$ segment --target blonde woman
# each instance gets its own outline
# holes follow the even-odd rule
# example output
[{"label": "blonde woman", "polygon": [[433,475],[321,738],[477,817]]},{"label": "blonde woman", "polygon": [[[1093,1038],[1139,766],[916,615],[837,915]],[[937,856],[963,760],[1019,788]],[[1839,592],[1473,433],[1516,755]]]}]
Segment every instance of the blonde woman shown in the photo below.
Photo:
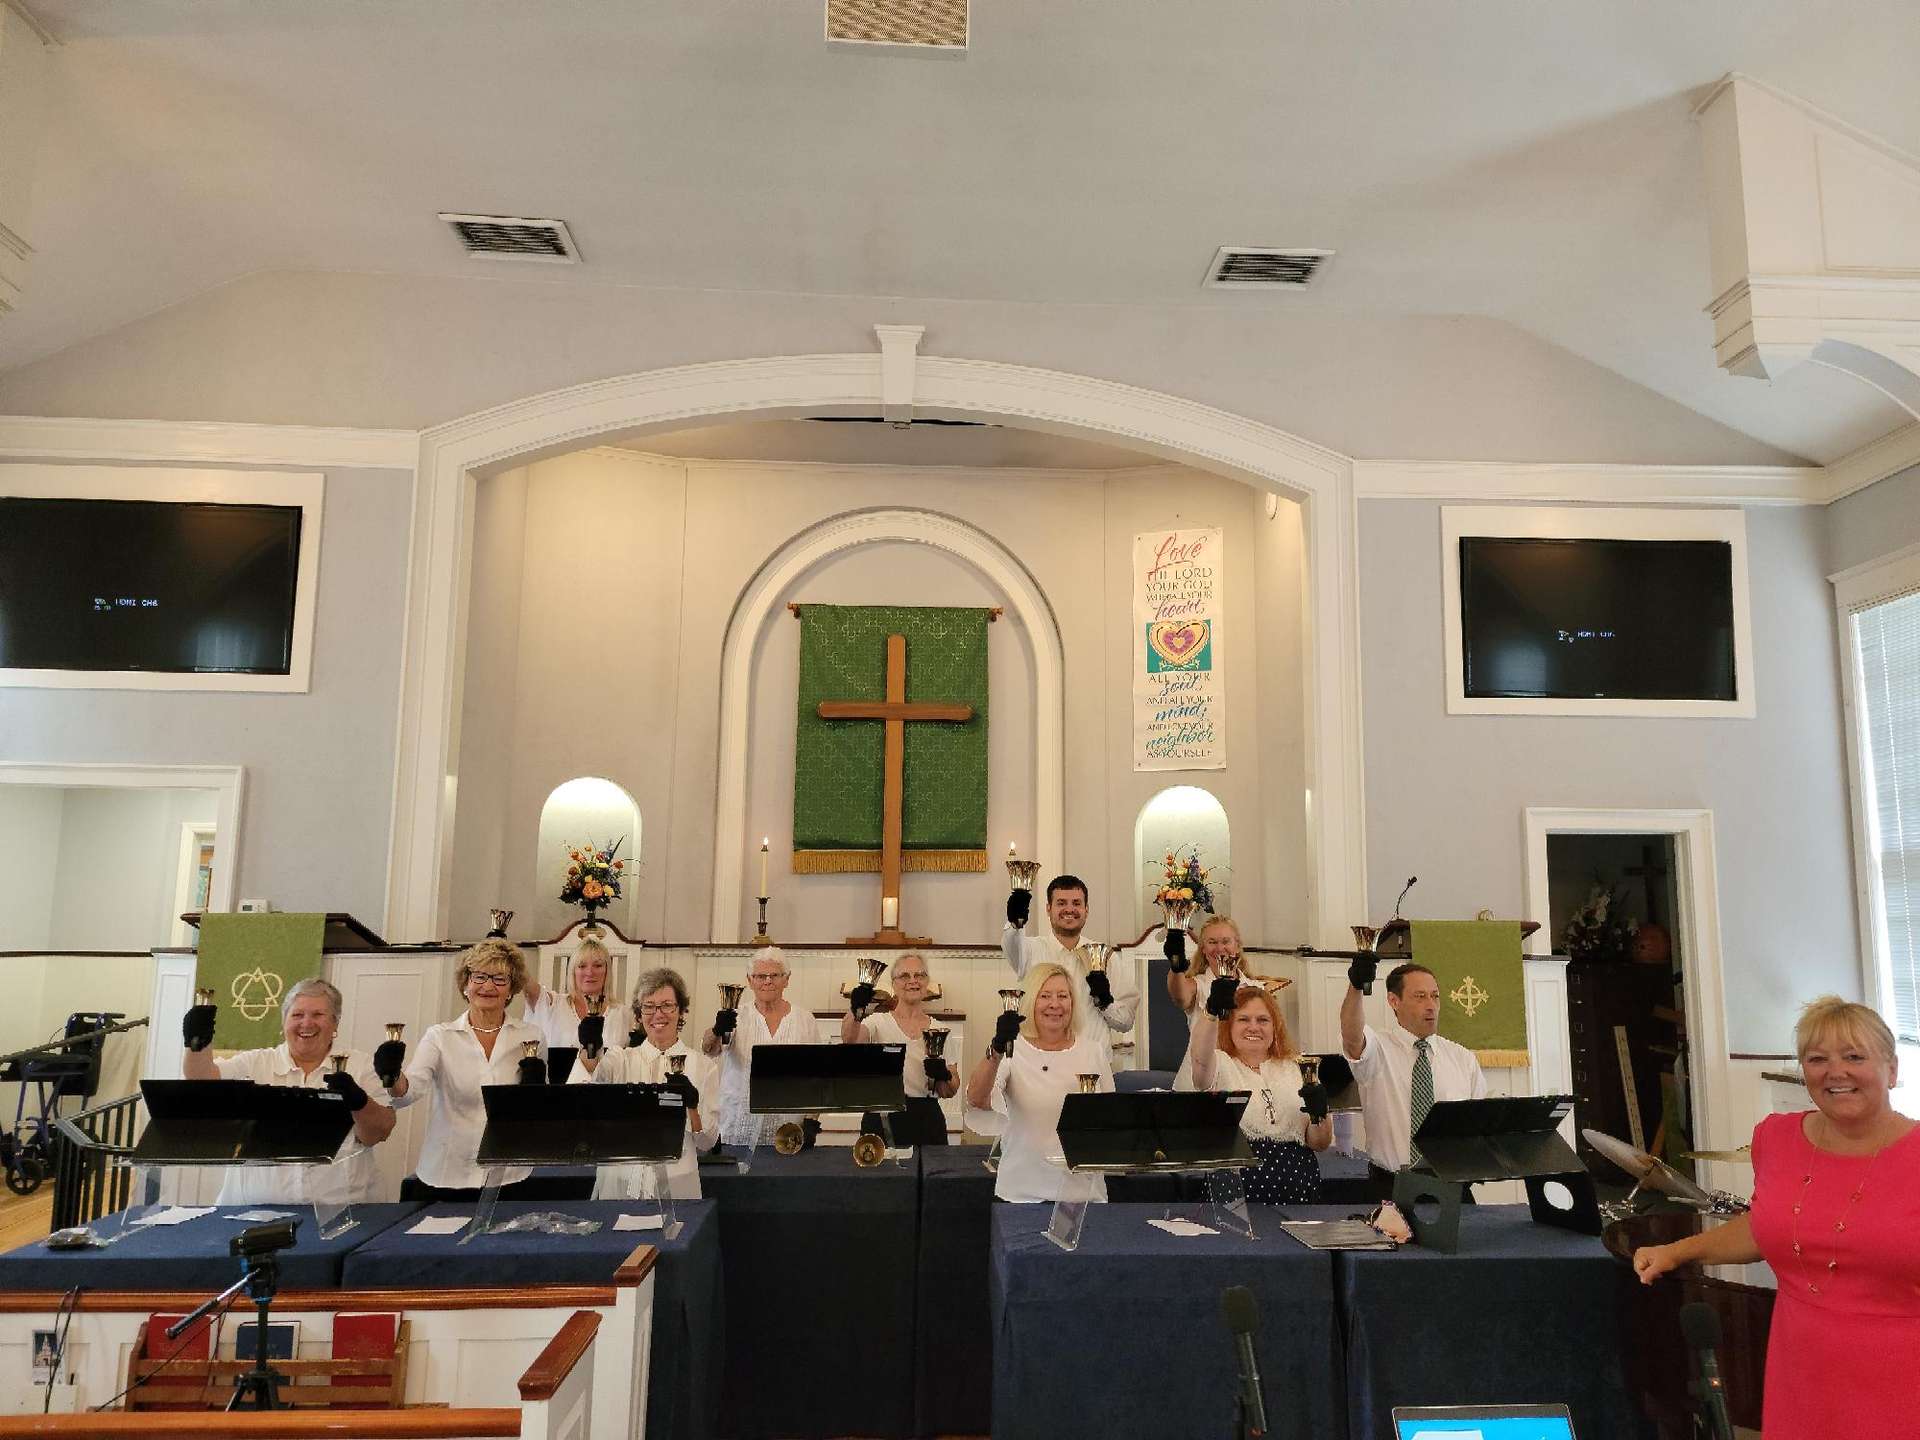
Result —
[{"label": "blonde woman", "polygon": [[[1167,989],[1169,996],[1187,1017],[1191,1036],[1205,1023],[1213,1023],[1206,1010],[1207,1001],[1217,981],[1228,977],[1229,968],[1237,975],[1243,947],[1243,940],[1237,923],[1226,915],[1212,915],[1193,936],[1199,951],[1197,966],[1182,973],[1168,972]],[[1192,1086],[1191,1049],[1182,1059],[1175,1081],[1175,1088],[1206,1088]]]},{"label": "blonde woman", "polygon": [[1890,1103],[1899,1070],[1895,1037],[1883,1019],[1867,1006],[1826,995],[1807,1006],[1795,1030],[1796,1048],[1813,1110],[1765,1117],[1752,1133],[1753,1200],[1750,1212],[1680,1241],[1636,1249],[1632,1264],[1644,1284],[1686,1264],[1735,1264],[1766,1260],[1778,1281],[1765,1369],[1763,1432],[1771,1440],[1908,1435],[1913,1393],[1911,1363],[1920,1352],[1920,1129]]},{"label": "blonde woman", "polygon": [[1239,1123],[1255,1155],[1256,1165],[1241,1171],[1248,1201],[1272,1205],[1317,1203],[1321,1176],[1315,1152],[1327,1149],[1333,1140],[1327,1093],[1322,1085],[1304,1086],[1299,1058],[1275,999],[1263,986],[1238,987],[1227,1006],[1213,1000],[1205,1012],[1207,1023],[1195,1025],[1191,1033],[1185,1085],[1177,1081],[1176,1088],[1248,1093],[1250,1098]]},{"label": "blonde woman", "polygon": [[[387,1089],[396,1110],[430,1099],[430,1107],[417,1172],[403,1184],[402,1199],[465,1200],[477,1198],[488,1174],[475,1160],[486,1120],[481,1091],[487,1085],[546,1082],[544,1059],[523,1057],[525,1042],[542,1043],[539,1027],[507,1016],[507,1004],[526,987],[527,969],[518,947],[503,939],[487,939],[461,954],[455,982],[468,1007],[457,1019],[428,1026],[404,1071]],[[528,1177],[529,1167],[506,1167],[501,1178],[510,1186]]]},{"label": "blonde woman", "polygon": [[[569,970],[569,988],[563,995],[542,987],[530,974],[524,990],[524,1019],[540,1028],[548,1048],[585,1049],[605,1045],[604,1021],[616,1017],[612,1009],[600,1017],[587,1014],[591,1000],[612,1000],[608,993],[612,957],[603,943],[588,938],[578,945]],[[619,1044],[627,1038],[624,1034],[612,1037],[613,1043]]]},{"label": "blonde woman", "polygon": [[[1111,1092],[1114,1086],[1106,1045],[1099,1030],[1076,1035],[1074,1011],[1081,986],[1064,966],[1043,962],[1028,969],[1022,1009],[1000,1015],[993,1039],[967,1080],[968,1103],[976,1109],[993,1109],[1007,1118],[995,1188],[996,1198],[1021,1204],[1058,1199],[1067,1172],[1050,1158],[1059,1154],[1058,1122],[1065,1095],[1078,1090],[1080,1074],[1096,1074],[1100,1091]],[[1093,1199],[1106,1200],[1105,1179],[1095,1176]]]}]

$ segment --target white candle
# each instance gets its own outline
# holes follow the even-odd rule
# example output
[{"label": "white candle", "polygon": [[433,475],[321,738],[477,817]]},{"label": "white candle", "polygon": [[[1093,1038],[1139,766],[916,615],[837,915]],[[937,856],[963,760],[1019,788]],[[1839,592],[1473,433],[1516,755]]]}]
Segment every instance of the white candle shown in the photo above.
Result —
[{"label": "white candle", "polygon": [[759,898],[764,899],[768,897],[768,856],[770,837],[764,837],[761,849],[761,868]]},{"label": "white candle", "polygon": [[1016,858],[1017,852],[1017,845],[1013,842],[1009,842],[1008,857],[1010,859]]},{"label": "white candle", "polygon": [[897,897],[889,896],[884,896],[882,900],[882,915],[883,929],[891,930],[897,927],[899,902]]}]

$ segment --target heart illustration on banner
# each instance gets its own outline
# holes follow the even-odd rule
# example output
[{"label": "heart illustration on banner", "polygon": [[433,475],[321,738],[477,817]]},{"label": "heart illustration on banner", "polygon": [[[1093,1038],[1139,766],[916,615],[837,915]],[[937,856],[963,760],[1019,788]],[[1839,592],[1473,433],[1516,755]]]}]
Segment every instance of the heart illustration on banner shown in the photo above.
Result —
[{"label": "heart illustration on banner", "polygon": [[1169,665],[1178,667],[1187,663],[1207,641],[1208,621],[1161,621],[1150,625],[1148,633],[1149,644]]}]

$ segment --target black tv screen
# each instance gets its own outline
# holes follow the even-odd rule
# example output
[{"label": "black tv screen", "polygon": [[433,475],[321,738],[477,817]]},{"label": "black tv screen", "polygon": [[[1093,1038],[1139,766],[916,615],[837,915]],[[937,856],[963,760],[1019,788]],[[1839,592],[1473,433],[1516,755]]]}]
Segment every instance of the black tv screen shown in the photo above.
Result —
[{"label": "black tv screen", "polygon": [[302,512],[298,506],[0,497],[0,668],[285,675],[290,672]]},{"label": "black tv screen", "polygon": [[1510,538],[1462,536],[1459,545],[1464,692],[1470,698],[1616,699],[1730,701],[1737,699],[1731,545],[1723,541]]}]

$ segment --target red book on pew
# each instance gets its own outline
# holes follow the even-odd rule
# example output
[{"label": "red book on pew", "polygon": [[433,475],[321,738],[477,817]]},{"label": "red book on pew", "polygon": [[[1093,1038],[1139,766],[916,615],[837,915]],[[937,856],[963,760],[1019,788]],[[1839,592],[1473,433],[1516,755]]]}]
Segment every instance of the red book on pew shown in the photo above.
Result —
[{"label": "red book on pew", "polygon": [[[400,1316],[395,1312],[377,1313],[339,1313],[334,1318],[332,1337],[332,1357],[335,1361],[369,1359],[394,1360]],[[397,1392],[404,1383],[404,1375],[350,1372],[333,1375],[331,1382],[332,1389],[380,1390],[389,1394],[387,1399],[338,1400],[330,1408],[394,1408],[403,1403],[404,1395]]]},{"label": "red book on pew", "polygon": [[[184,1313],[152,1313],[142,1330],[140,1343],[131,1362],[130,1382],[143,1375],[152,1376],[129,1393],[128,1408],[143,1410],[205,1410],[213,1403],[213,1384],[204,1366],[211,1357],[213,1322],[204,1318],[176,1339],[168,1339],[166,1329],[184,1318]],[[159,1368],[171,1357],[171,1363]]]}]

